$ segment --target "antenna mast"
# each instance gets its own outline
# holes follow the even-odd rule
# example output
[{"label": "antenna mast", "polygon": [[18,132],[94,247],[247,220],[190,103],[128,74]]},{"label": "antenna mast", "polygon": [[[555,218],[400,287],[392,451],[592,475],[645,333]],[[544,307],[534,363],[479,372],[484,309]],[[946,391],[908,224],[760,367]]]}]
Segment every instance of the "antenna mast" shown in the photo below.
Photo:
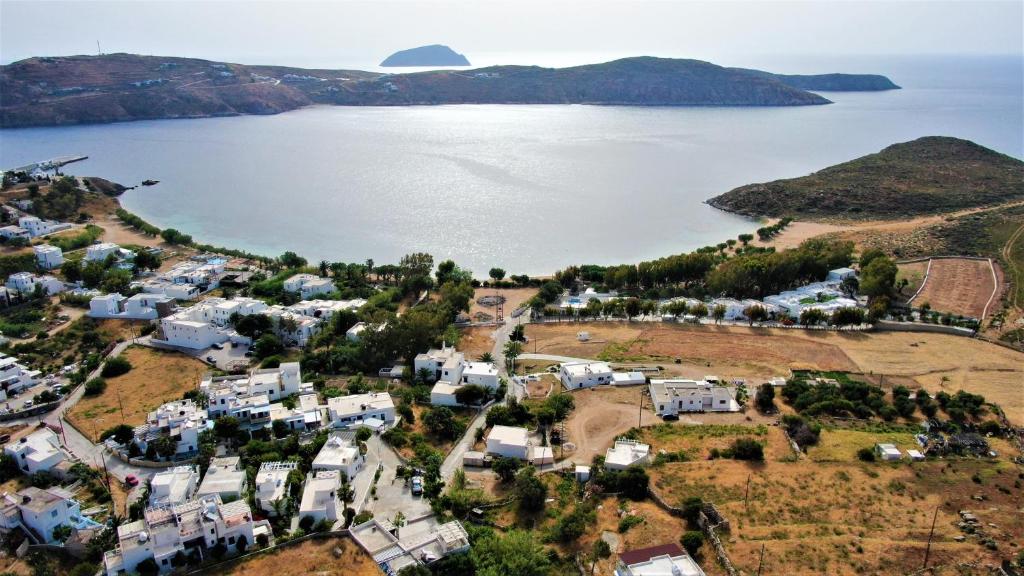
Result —
[{"label": "antenna mast", "polygon": [[97,51],[99,56],[101,56],[103,55],[100,47],[100,43],[98,39],[96,40],[97,46]]}]

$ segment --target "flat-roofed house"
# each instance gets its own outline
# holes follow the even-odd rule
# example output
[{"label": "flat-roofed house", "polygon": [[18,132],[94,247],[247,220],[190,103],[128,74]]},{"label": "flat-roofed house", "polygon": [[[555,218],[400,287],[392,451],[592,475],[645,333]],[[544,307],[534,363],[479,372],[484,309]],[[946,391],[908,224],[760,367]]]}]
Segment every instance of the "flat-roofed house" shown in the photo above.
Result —
[{"label": "flat-roofed house", "polygon": [[669,379],[665,380],[650,380],[649,390],[655,412],[661,416],[675,416],[682,412],[732,412],[739,411],[739,405],[735,400],[735,393],[732,388],[724,386],[718,386],[706,381],[701,381],[681,379]]},{"label": "flat-roofed house", "polygon": [[613,446],[607,450],[604,467],[611,470],[623,470],[633,465],[644,465],[649,462],[650,446],[633,440],[616,440]]},{"label": "flat-roofed house", "polygon": [[560,365],[559,376],[562,383],[568,390],[593,387],[613,383],[613,372],[610,366],[604,362],[567,362]]},{"label": "flat-roofed house", "polygon": [[525,428],[496,425],[492,427],[487,437],[487,452],[505,457],[525,460],[529,458],[530,450],[529,433]]},{"label": "flat-roofed house", "polygon": [[685,551],[675,543],[668,544],[624,552],[620,553],[614,576],[705,576],[705,572],[700,567]]}]

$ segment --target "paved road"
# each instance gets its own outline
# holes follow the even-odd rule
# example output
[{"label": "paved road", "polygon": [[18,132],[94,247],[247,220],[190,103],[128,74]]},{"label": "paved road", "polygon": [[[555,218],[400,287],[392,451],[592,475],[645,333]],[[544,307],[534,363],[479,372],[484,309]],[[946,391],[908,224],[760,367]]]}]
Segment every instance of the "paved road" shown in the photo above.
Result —
[{"label": "paved road", "polygon": [[519,359],[528,360],[534,360],[558,362],[566,363],[567,362],[594,362],[594,359],[577,358],[573,357],[547,354],[524,353],[519,356]]}]

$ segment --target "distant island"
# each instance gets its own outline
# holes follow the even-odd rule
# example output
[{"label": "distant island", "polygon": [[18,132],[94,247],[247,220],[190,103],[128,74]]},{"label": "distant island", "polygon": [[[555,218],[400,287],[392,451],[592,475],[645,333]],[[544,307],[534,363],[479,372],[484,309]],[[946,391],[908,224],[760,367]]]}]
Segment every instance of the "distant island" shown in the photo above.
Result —
[{"label": "distant island", "polygon": [[379,65],[383,67],[416,67],[439,66],[471,66],[470,62],[464,55],[457,53],[448,46],[436,44],[398,51],[388,57]]},{"label": "distant island", "polygon": [[795,88],[814,91],[877,91],[892,90],[902,88],[883,75],[867,74],[846,74],[836,73],[812,75],[790,75],[776,74],[752,69],[732,68],[734,70],[762,77],[767,77],[775,79]]},{"label": "distant island", "polygon": [[808,89],[859,89],[882,90],[897,87],[885,77],[866,75],[783,76],[766,72],[729,68],[698,60],[634,57],[603,63],[561,68],[507,65],[455,71],[441,70],[396,74],[351,70],[333,70],[235,64],[188,58],[113,54],[98,56],[34,57],[0,67],[0,128],[99,123],[148,119],[189,118],[251,114],[274,114],[314,104],[357,106],[392,106],[458,104],[584,104],[638,106],[794,106],[830,104],[829,100]]},{"label": "distant island", "polygon": [[877,153],[823,169],[807,176],[742,186],[707,201],[710,205],[731,212],[752,216],[836,217],[848,219],[900,219],[916,215],[934,214],[997,204],[1024,199],[1024,162],[969,141],[956,138],[932,136],[890,146]]}]

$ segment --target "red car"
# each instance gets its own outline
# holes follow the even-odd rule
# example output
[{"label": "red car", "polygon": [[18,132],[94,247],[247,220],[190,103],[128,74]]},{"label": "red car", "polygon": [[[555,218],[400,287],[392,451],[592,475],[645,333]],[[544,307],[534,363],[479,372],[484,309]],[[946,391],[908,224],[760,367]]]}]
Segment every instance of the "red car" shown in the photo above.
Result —
[{"label": "red car", "polygon": [[137,477],[133,475],[128,475],[125,479],[125,484],[129,487],[134,487],[138,485],[139,481]]}]

